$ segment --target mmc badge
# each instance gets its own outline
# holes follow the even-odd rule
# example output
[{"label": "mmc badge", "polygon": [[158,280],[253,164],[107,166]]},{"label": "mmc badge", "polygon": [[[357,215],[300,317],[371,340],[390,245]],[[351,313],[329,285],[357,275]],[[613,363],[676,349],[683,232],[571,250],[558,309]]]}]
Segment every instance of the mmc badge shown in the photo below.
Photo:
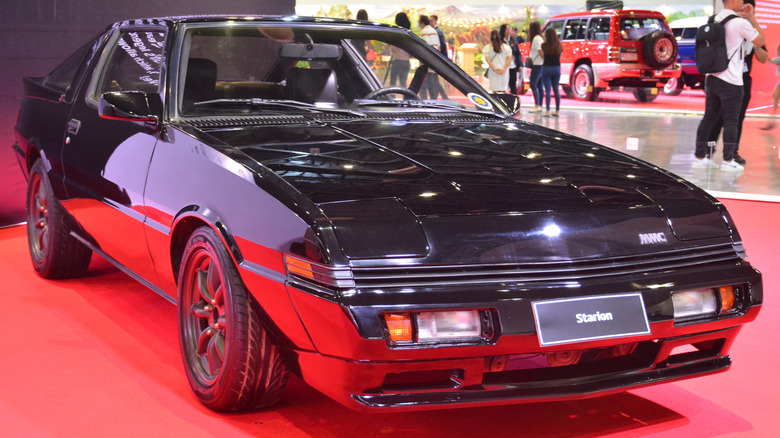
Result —
[{"label": "mmc badge", "polygon": [[658,233],[649,233],[639,234],[640,242],[641,245],[649,245],[656,244],[669,243],[663,231]]}]

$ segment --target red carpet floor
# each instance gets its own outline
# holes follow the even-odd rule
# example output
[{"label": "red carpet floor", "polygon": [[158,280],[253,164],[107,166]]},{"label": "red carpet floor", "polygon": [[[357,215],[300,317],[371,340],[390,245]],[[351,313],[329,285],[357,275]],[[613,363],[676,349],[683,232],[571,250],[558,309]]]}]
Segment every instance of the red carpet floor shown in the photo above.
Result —
[{"label": "red carpet floor", "polygon": [[86,279],[52,282],[37,278],[30,265],[23,226],[0,230],[0,276],[3,280],[0,346],[0,437],[157,437],[250,436],[287,437],[404,436],[449,437],[468,436],[496,437],[545,436],[561,437],[616,436],[684,436],[688,438],[731,435],[770,437],[780,436],[779,380],[774,379],[780,367],[780,311],[773,296],[780,285],[780,231],[780,204],[726,201],[744,239],[753,263],[764,272],[766,303],[757,321],[745,327],[732,350],[733,369],[723,374],[583,401],[518,405],[509,407],[450,410],[417,413],[365,415],[346,409],[293,378],[280,404],[271,410],[232,415],[216,414],[202,407],[190,393],[179,356],[174,307],[101,260],[95,260]]}]

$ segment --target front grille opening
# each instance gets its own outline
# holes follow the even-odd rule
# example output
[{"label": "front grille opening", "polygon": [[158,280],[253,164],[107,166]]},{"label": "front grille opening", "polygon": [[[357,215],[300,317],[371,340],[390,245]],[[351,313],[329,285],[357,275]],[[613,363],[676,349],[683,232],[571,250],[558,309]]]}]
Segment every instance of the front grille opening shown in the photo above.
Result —
[{"label": "front grille opening", "polygon": [[461,386],[461,381],[465,372],[463,369],[443,369],[439,370],[413,371],[397,373],[390,373],[386,375],[381,387],[381,392],[405,392],[435,390],[450,389],[455,389]]},{"label": "front grille opening", "polygon": [[[487,357],[485,361],[485,367],[483,377],[483,385],[497,385],[515,383],[546,381],[593,376],[646,368],[651,366],[658,352],[659,345],[649,342],[623,344],[611,347],[583,350]],[[506,363],[502,368],[501,362]]]},{"label": "front grille opening", "polygon": [[674,348],[665,362],[671,366],[678,365],[699,360],[707,359],[719,356],[725,343],[725,339],[717,339],[713,340],[679,346]]}]

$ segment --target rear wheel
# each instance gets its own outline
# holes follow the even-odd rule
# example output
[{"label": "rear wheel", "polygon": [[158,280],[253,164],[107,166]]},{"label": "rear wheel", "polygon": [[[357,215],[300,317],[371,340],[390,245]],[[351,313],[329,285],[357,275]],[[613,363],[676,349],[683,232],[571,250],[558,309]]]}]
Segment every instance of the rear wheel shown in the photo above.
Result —
[{"label": "rear wheel", "polygon": [[561,85],[561,87],[565,95],[565,97],[570,99],[574,98],[574,93],[573,95],[572,87],[567,85]]},{"label": "rear wheel", "polygon": [[676,96],[680,94],[683,90],[684,84],[682,78],[670,78],[664,85],[663,90],[663,94],[671,96]]},{"label": "rear wheel", "polygon": [[598,97],[599,91],[594,84],[593,72],[591,66],[586,64],[582,64],[577,67],[574,72],[572,78],[572,89],[575,99],[583,101],[593,101]]},{"label": "rear wheel", "polygon": [[28,244],[33,265],[37,273],[44,278],[55,279],[72,278],[82,276],[86,271],[90,262],[92,251],[71,235],[72,225],[54,193],[42,160],[38,159],[31,168],[26,201]]},{"label": "rear wheel", "polygon": [[211,228],[204,226],[193,233],[184,252],[179,274],[177,307],[181,350],[188,380],[198,399],[206,406],[217,411],[232,411],[265,407],[277,402],[285,388],[289,374],[281,359],[279,349],[272,342],[270,336],[262,322],[259,304],[248,292],[242,282],[230,256],[218,236]]},{"label": "rear wheel", "polygon": [[658,97],[657,89],[651,88],[636,88],[631,91],[638,102],[651,102]]}]

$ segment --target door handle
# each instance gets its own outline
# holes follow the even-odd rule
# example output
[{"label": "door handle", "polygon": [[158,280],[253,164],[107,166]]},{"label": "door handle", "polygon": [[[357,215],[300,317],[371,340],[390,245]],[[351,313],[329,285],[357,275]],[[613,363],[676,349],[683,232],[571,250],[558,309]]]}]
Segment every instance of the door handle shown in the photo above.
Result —
[{"label": "door handle", "polygon": [[79,131],[81,126],[81,122],[79,120],[75,119],[70,119],[67,125],[67,132],[68,134],[77,135]]}]

